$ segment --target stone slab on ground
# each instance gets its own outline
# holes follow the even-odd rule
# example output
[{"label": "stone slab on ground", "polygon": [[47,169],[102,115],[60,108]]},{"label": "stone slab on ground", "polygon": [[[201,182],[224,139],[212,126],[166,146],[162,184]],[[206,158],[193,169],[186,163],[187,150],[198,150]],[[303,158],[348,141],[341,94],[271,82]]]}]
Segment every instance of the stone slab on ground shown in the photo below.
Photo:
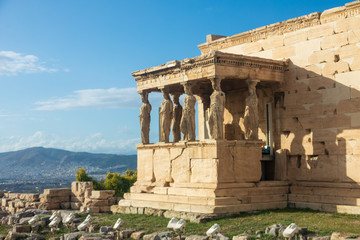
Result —
[{"label": "stone slab on ground", "polygon": [[210,238],[207,236],[193,235],[189,235],[191,236],[188,236],[184,239],[187,240],[207,240]]},{"label": "stone slab on ground", "polygon": [[146,231],[144,230],[140,231],[137,231],[132,233],[130,237],[133,239],[140,239],[145,235]]},{"label": "stone slab on ground", "polygon": [[13,232],[18,233],[27,233],[31,232],[31,227],[28,225],[23,225],[17,224],[13,226]]},{"label": "stone slab on ground", "polygon": [[232,240],[246,240],[251,239],[251,236],[248,234],[246,233],[244,233],[233,237]]},{"label": "stone slab on ground", "polygon": [[80,236],[85,232],[76,232],[72,233],[64,234],[64,240],[77,240],[79,236]]},{"label": "stone slab on ground", "polygon": [[128,229],[130,230],[124,230],[120,231],[120,237],[121,239],[125,239],[129,238],[134,231],[135,230]]},{"label": "stone slab on ground", "polygon": [[343,232],[333,232],[331,236],[330,240],[343,240],[352,236],[354,236],[354,234]]},{"label": "stone slab on ground", "polygon": [[152,234],[148,234],[143,236],[143,240],[160,240],[160,236],[159,238],[158,233],[150,233]]}]

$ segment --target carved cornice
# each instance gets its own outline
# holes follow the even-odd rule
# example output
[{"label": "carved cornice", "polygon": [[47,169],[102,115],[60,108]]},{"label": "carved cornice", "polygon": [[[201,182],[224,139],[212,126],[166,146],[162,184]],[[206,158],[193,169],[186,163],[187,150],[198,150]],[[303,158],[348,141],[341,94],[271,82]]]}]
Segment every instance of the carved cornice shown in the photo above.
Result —
[{"label": "carved cornice", "polygon": [[342,19],[360,14],[360,1],[354,1],[356,2],[351,2],[342,7],[339,7],[327,10],[322,13],[320,12],[311,13],[311,14],[295,18],[285,21],[277,23],[262,27],[238,34],[228,37],[222,38],[209,42],[198,45],[198,46],[202,53],[206,53],[212,50],[218,50],[227,48],[247,43],[255,42],[262,39],[265,39],[270,36],[281,35],[285,33],[293,32],[302,29],[307,28]]},{"label": "carved cornice", "polygon": [[[138,91],[159,89],[166,85],[179,84],[189,81],[213,77],[234,78],[247,78],[250,74],[261,71],[266,74],[259,74],[259,78],[263,77],[263,80],[274,81],[280,81],[287,64],[283,61],[274,60],[227,53],[223,53],[218,51],[210,51],[209,53],[193,58],[187,59],[180,61],[173,61],[166,64],[134,72],[132,74],[136,79],[138,87]],[[242,76],[236,74],[238,71]],[[267,74],[271,72],[273,74]]]}]

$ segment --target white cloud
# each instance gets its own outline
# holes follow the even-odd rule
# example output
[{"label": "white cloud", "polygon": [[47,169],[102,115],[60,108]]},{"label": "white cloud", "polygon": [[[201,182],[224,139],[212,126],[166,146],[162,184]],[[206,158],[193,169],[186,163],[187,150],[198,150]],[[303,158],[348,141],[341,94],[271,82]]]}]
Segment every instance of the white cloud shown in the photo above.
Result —
[{"label": "white cloud", "polygon": [[141,103],[141,99],[135,88],[111,88],[109,89],[89,89],[74,91],[73,94],[60,98],[55,98],[45,101],[39,101],[34,104],[39,105],[34,109],[38,110],[43,110],[47,111],[52,110],[62,110],[84,108],[139,108]]},{"label": "white cloud", "polygon": [[31,55],[26,55],[18,53],[11,51],[0,51],[0,75],[16,75],[19,73],[27,73],[50,72],[57,72],[58,70],[54,68],[49,68],[45,66],[45,62],[41,62],[37,56]]},{"label": "white cloud", "polygon": [[62,139],[57,136],[44,134],[42,131],[36,131],[33,135],[25,137],[13,136],[4,138],[0,138],[0,152],[14,151],[32,147],[37,147],[41,146],[49,148],[54,148],[63,149],[71,151],[82,152],[107,153],[115,153],[132,154],[136,153],[136,143],[140,143],[140,139],[116,140],[108,140],[100,133],[96,133],[83,138],[79,138],[79,137],[67,139]]}]

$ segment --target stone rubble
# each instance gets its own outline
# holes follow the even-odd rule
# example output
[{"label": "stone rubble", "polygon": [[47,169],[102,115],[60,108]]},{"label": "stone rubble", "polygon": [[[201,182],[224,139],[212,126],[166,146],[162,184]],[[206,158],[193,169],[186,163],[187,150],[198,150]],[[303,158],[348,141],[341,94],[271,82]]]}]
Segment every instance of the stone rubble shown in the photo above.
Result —
[{"label": "stone rubble", "polygon": [[[34,193],[16,193],[0,191],[0,196],[1,200],[0,205],[0,218],[8,214],[14,214],[19,212],[23,212],[24,209],[31,209],[54,210],[62,209],[66,210],[81,210],[93,213],[110,213],[110,206],[117,204],[117,200],[113,196],[116,192],[112,190],[92,190],[93,186],[92,182],[73,182],[71,188],[45,189],[42,194]],[[28,218],[34,215],[29,215]]]},{"label": "stone rubble", "polygon": [[[165,232],[156,232],[149,234],[145,234],[146,230],[137,231],[130,229],[126,229],[122,230],[117,233],[112,226],[101,226],[93,223],[90,228],[90,232],[81,231],[77,231],[76,228],[81,222],[81,216],[85,216],[85,214],[77,213],[73,211],[61,210],[60,213],[63,219],[72,212],[76,213],[76,219],[80,219],[74,223],[73,222],[72,228],[74,232],[64,234],[60,237],[52,237],[51,240],[106,240],[116,240],[118,235],[120,239],[165,240],[179,240],[178,234],[167,231]],[[0,217],[0,225],[9,225],[11,228],[7,235],[0,235],[0,240],[24,239],[41,240],[46,239],[42,235],[51,233],[48,227],[49,219],[52,212],[47,210],[31,209],[25,209],[15,214],[8,214]],[[241,234],[234,236],[231,240],[268,239],[284,239],[282,235],[287,226],[280,224],[274,224],[263,230],[249,230]],[[317,236],[312,234],[308,234],[308,229],[305,227],[298,227],[297,232],[296,239],[303,240],[341,240],[360,239],[360,236],[355,236],[349,233],[334,232],[331,236]],[[202,235],[186,235],[186,228],[181,235],[181,240],[209,240],[213,239],[220,240],[230,240],[230,238],[219,232],[213,237]],[[28,225],[27,221],[36,214],[43,215],[39,221],[33,226]]]}]

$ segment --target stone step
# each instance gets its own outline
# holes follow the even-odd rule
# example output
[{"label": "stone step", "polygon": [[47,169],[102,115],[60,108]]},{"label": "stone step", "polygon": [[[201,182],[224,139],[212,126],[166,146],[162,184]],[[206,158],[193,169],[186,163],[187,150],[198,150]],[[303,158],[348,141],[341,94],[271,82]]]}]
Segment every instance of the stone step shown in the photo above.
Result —
[{"label": "stone step", "polygon": [[292,194],[297,194],[316,195],[320,195],[337,196],[358,197],[360,198],[360,189],[339,188],[333,187],[322,187],[302,186],[291,186],[290,190]]},{"label": "stone step", "polygon": [[341,196],[336,196],[320,195],[312,194],[314,195],[299,194],[295,194],[291,193],[293,194],[289,194],[289,202],[306,202],[319,203],[336,204],[343,205],[360,206],[360,198],[349,197]]},{"label": "stone step", "polygon": [[197,205],[213,205],[211,206],[220,205],[225,205],[255,203],[261,202],[266,203],[266,202],[283,201],[287,201],[287,194],[279,193],[281,194],[256,195],[248,196],[218,197],[214,198],[208,197],[179,196],[175,195],[153,194],[149,193],[128,193],[124,195],[125,199],[136,200],[142,200],[164,202],[177,203]]},{"label": "stone step", "polygon": [[240,202],[242,201],[235,197],[217,197],[219,198],[204,197],[182,196],[176,195],[154,194],[148,193],[132,193],[128,194],[125,194],[124,198],[131,200],[137,200],[156,201],[160,202],[179,203],[183,204],[202,205],[222,205],[235,204],[242,203]]},{"label": "stone step", "polygon": [[252,211],[256,210],[273,209],[283,208],[287,207],[287,201],[282,201],[263,203],[240,204],[234,205],[217,205],[219,206],[201,205],[181,204],[175,203],[161,202],[141,200],[123,200],[119,202],[119,206],[121,207],[152,208],[166,210],[170,210],[182,212],[201,213],[205,214],[220,213],[235,213]]},{"label": "stone step", "polygon": [[339,205],[335,204],[321,203],[313,203],[297,201],[296,202],[292,202],[293,207],[298,208],[307,208],[315,210],[317,210],[325,212],[334,212],[352,214],[360,214],[360,206]]},{"label": "stone step", "polygon": [[220,197],[221,196],[251,196],[260,195],[279,194],[286,194],[290,191],[288,186],[281,186],[279,187],[264,187],[244,188],[222,189],[216,190],[215,191],[216,196]]}]

